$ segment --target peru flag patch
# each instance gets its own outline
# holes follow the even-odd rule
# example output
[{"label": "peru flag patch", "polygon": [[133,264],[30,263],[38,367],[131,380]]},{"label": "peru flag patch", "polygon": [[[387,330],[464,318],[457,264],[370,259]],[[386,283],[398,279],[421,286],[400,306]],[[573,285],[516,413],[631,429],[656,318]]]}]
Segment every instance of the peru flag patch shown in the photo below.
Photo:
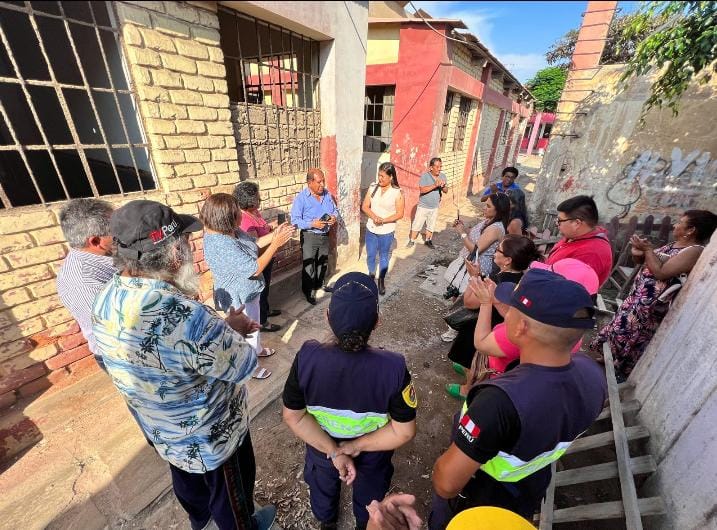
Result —
[{"label": "peru flag patch", "polygon": [[527,298],[525,296],[521,296],[519,300],[522,305],[528,308],[529,308],[532,306],[532,302]]},{"label": "peru flag patch", "polygon": [[479,426],[472,421],[468,414],[464,414],[460,421],[460,424],[470,436],[474,438],[478,436],[480,432]]}]

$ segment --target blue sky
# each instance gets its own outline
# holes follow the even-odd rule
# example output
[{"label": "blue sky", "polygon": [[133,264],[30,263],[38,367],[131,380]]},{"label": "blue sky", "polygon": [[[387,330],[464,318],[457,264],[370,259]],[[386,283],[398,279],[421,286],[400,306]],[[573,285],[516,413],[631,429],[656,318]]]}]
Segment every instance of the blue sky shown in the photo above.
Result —
[{"label": "blue sky", "polygon": [[[475,34],[508,69],[522,82],[528,81],[539,69],[547,66],[544,55],[552,43],[569,30],[578,27],[587,3],[586,1],[563,1],[559,2],[533,1],[514,2],[508,1],[452,1],[442,2],[413,0],[413,4],[437,18],[457,18],[463,20],[471,33]],[[619,7],[623,12],[636,10],[638,2],[619,2]],[[410,4],[405,8],[412,13],[412,8]]]}]

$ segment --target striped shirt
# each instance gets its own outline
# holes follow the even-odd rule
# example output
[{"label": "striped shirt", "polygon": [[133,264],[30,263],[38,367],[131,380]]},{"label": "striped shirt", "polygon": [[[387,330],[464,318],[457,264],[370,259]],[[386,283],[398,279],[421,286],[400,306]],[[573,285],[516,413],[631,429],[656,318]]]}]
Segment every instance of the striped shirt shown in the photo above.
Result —
[{"label": "striped shirt", "polygon": [[160,457],[182,470],[192,473],[203,473],[218,468],[231,456],[244,438],[249,426],[246,383],[257,366],[256,351],[211,308],[187,297],[170,284],[161,280],[121,276],[117,274],[98,295],[93,309],[94,333],[108,373],[133,412],[146,437],[152,441]]},{"label": "striped shirt", "polygon": [[102,256],[71,248],[57,274],[56,288],[61,301],[78,323],[83,334],[87,341],[90,351],[94,353],[99,365],[104,366],[96,350],[96,343],[92,330],[92,308],[97,295],[117,271],[113,265],[113,259],[109,256]]}]

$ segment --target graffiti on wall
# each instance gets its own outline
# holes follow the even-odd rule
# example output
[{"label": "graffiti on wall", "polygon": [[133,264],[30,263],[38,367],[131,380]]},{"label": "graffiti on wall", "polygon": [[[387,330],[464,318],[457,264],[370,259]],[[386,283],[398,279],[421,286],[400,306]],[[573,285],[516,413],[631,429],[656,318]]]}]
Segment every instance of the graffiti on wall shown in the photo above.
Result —
[{"label": "graffiti on wall", "polygon": [[696,150],[685,153],[678,147],[674,147],[668,158],[658,151],[646,150],[636,156],[622,171],[622,177],[609,188],[607,194],[608,199],[627,208],[641,199],[645,200],[648,206],[654,208],[667,208],[686,209],[705,203],[705,199],[717,197],[717,160],[711,158],[711,152]]}]

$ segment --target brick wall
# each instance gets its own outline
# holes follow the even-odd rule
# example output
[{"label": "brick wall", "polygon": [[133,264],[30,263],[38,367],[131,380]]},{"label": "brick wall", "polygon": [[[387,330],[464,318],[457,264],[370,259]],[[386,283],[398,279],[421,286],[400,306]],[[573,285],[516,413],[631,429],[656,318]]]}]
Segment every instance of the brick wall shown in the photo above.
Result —
[{"label": "brick wall", "polygon": [[464,45],[449,40],[449,58],[454,65],[476,79],[480,80],[482,71],[482,61],[478,63],[474,61],[470,50]]},{"label": "brick wall", "polygon": [[[216,13],[188,2],[116,2],[125,58],[131,80],[137,92],[138,112],[149,142],[158,190],[144,194],[102,197],[118,206],[132,199],[145,198],[166,203],[182,213],[197,214],[205,197],[213,192],[230,192],[238,181],[240,168],[232,122]],[[57,385],[67,384],[98,369],[76,324],[56,296],[55,275],[67,250],[57,219],[62,202],[46,207],[26,207],[0,211],[0,409],[10,406],[18,399]],[[293,195],[303,184],[305,177],[298,174],[260,180],[261,192],[267,208],[287,209]],[[195,265],[202,274],[202,290],[205,297],[211,292],[211,276],[203,259],[201,236],[197,235],[191,240]],[[296,266],[299,262],[298,243],[293,241],[278,254],[278,269]]]},{"label": "brick wall", "polygon": [[503,85],[503,78],[499,73],[493,72],[489,81],[488,86],[492,89],[502,94],[503,94],[504,90]]},{"label": "brick wall", "polygon": [[461,100],[464,96],[456,94],[453,99],[453,104],[451,111],[448,134],[448,138],[445,151],[438,155],[442,160],[442,170],[446,176],[448,181],[448,185],[453,188],[456,194],[462,193],[463,190],[459,191],[463,183],[463,178],[467,156],[470,148],[470,141],[477,114],[478,104],[476,100],[471,100],[471,107],[466,125],[464,140],[462,150],[453,151],[453,139],[455,138],[456,126],[458,121],[459,109]]},{"label": "brick wall", "polygon": [[500,109],[492,105],[484,104],[481,114],[481,119],[477,141],[476,164],[476,174],[479,178],[484,176],[487,170],[494,138],[500,117]]}]

